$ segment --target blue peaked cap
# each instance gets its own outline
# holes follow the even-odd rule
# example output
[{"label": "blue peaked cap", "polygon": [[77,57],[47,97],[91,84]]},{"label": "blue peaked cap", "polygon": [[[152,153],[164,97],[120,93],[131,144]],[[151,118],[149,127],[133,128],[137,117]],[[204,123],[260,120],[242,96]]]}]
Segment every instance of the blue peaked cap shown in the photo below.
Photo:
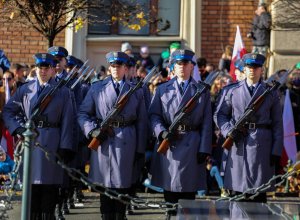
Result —
[{"label": "blue peaked cap", "polygon": [[55,58],[54,56],[48,53],[38,53],[33,56],[33,57],[35,61],[35,65],[38,66],[52,66],[52,67],[56,65]]},{"label": "blue peaked cap", "polygon": [[78,61],[79,60],[75,57],[71,55],[68,55],[66,58],[67,62],[67,66],[73,66],[77,65]]},{"label": "blue peaked cap", "polygon": [[131,67],[136,65],[136,61],[133,55],[127,55],[129,56],[128,65],[131,66]]},{"label": "blue peaked cap", "polygon": [[77,67],[80,68],[81,68],[84,63],[83,61],[77,58]]},{"label": "blue peaked cap", "polygon": [[265,61],[265,56],[264,56],[260,54],[248,53],[243,56],[242,61],[243,61],[245,65],[253,66],[257,65],[255,66],[263,66],[263,65]]},{"label": "blue peaked cap", "polygon": [[68,52],[64,47],[58,46],[52,46],[54,47],[50,47],[48,50],[48,53],[54,56],[59,56],[67,58],[66,57],[68,56]]},{"label": "blue peaked cap", "polygon": [[239,69],[242,73],[243,72],[245,64],[244,63],[242,59],[237,59],[234,63],[235,68]]},{"label": "blue peaked cap", "polygon": [[175,61],[173,62],[182,60],[191,61],[194,65],[196,64],[193,60],[193,58],[195,54],[193,51],[180,49],[179,50],[175,50],[173,53],[172,52],[171,59]]},{"label": "blue peaked cap", "polygon": [[118,62],[126,64],[128,63],[130,58],[129,57],[126,53],[118,51],[119,52],[110,52],[106,54],[106,58],[108,63],[114,63]]}]

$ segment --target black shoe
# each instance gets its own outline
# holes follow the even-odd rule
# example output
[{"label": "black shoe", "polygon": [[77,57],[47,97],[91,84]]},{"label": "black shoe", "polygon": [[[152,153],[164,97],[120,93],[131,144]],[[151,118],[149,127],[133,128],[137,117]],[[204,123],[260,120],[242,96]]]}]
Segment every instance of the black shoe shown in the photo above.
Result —
[{"label": "black shoe", "polygon": [[134,214],[133,209],[134,211],[134,206],[132,205],[127,205],[126,214],[127,215],[133,215]]},{"label": "black shoe", "polygon": [[115,214],[102,214],[101,217],[102,220],[115,220]]},{"label": "black shoe", "polygon": [[65,203],[63,205],[62,211],[63,215],[65,215],[70,214],[69,207],[68,209],[68,205],[69,204]]},{"label": "black shoe", "polygon": [[65,218],[62,213],[61,211],[59,212],[55,215],[55,219],[58,220],[65,220]]},{"label": "black shoe", "polygon": [[71,209],[75,209],[74,199],[72,198],[73,199],[69,199],[68,202],[68,208]]}]

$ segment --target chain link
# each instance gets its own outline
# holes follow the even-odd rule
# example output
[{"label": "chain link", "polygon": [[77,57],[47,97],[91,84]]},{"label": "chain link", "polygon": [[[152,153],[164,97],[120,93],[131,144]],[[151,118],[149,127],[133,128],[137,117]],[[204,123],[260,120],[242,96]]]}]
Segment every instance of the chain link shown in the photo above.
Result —
[{"label": "chain link", "polygon": [[23,140],[19,139],[16,145],[16,147],[14,151],[14,165],[13,169],[9,174],[9,184],[5,183],[3,187],[4,192],[6,197],[4,201],[3,199],[0,204],[1,209],[0,215],[0,219],[8,219],[9,217],[7,213],[7,211],[12,209],[13,208],[11,202],[13,198],[13,197],[16,193],[16,190],[20,190],[16,187],[18,180],[20,168],[23,160],[23,156],[22,156],[24,149],[23,144]]},{"label": "chain link", "polygon": [[[39,142],[34,145],[44,152],[46,158],[51,162],[59,165],[66,171],[69,176],[75,180],[80,181],[94,191],[107,196],[112,199],[114,199],[125,204],[130,204],[142,208],[149,208],[171,210],[176,210],[180,204],[176,203],[160,202],[146,200],[141,198],[133,197],[127,194],[122,194],[108,188],[98,183],[94,183],[89,179],[80,171],[74,168],[68,166],[64,163],[62,159],[57,153],[48,151],[47,149],[43,147]],[[10,185],[3,187],[6,195],[6,200],[0,204],[3,208],[0,214],[0,219],[4,219],[8,218],[7,211],[8,210],[12,209],[11,200],[15,194],[16,188],[15,186],[18,179],[19,170],[23,160],[22,154],[24,149],[22,145],[21,141],[19,141],[16,147],[14,154],[14,159],[15,163],[13,171],[10,173],[9,177],[11,182]],[[226,200],[233,201],[239,201],[246,198],[246,194],[250,193],[254,194],[248,198],[253,199],[260,193],[264,192],[269,188],[278,186],[284,183],[288,177],[293,175],[297,173],[300,165],[300,162],[296,163],[291,171],[287,171],[285,174],[281,175],[274,176],[266,183],[256,188],[252,188],[247,190],[241,194],[233,197],[220,198],[216,201]],[[276,185],[276,180],[280,181]],[[56,158],[51,157],[52,154]]]},{"label": "chain link", "polygon": [[[249,193],[254,194],[249,197],[248,198],[252,200],[253,199],[261,193],[266,192],[269,188],[274,187],[276,187],[282,185],[286,181],[288,177],[293,175],[300,171],[299,170],[300,162],[297,162],[293,167],[293,169],[289,171],[282,175],[278,175],[274,176],[266,183],[256,188],[251,188],[245,191],[241,194],[237,195],[233,197],[223,197],[218,199],[217,201],[227,200],[232,201],[239,201],[243,199],[247,199],[247,194]],[[280,182],[276,183],[276,181],[277,180]]]},{"label": "chain link", "polygon": [[[63,161],[57,153],[51,152],[50,152],[38,143],[36,143],[36,146],[40,148],[44,153],[47,159],[51,162],[55,163],[59,165],[65,170],[66,170],[69,176],[74,179],[83,183],[87,186],[94,191],[107,196],[112,199],[116,200],[125,204],[129,204],[142,208],[155,208],[169,210],[176,210],[178,206],[178,203],[158,202],[154,201],[150,201],[140,198],[133,197],[127,194],[122,194],[108,188],[98,183],[94,183],[89,179],[80,171],[74,168],[68,167]],[[50,157],[50,155],[54,155],[56,159],[55,160]]]}]

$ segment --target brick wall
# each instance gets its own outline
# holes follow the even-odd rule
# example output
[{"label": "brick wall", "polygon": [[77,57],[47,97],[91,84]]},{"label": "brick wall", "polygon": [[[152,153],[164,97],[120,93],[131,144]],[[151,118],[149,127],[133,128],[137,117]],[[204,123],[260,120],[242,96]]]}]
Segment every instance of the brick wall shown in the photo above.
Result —
[{"label": "brick wall", "polygon": [[[250,52],[252,45],[252,41],[246,37],[247,32],[250,30],[253,17],[258,4],[258,0],[202,0],[202,43],[201,41],[202,48],[202,56],[206,58],[208,62],[217,65],[221,56],[226,45],[230,45],[233,46],[236,32],[236,26],[239,25],[242,36],[246,49]],[[221,8],[223,3],[223,9]]]},{"label": "brick wall", "polygon": [[[33,29],[30,29],[23,27],[19,24],[14,24],[2,23],[0,27],[0,49],[4,50],[5,54],[12,63],[18,63],[33,64],[33,60],[32,56],[36,53],[41,52],[46,52],[48,48],[48,43],[47,39],[38,32]],[[54,44],[63,46],[65,44],[64,35],[65,35],[63,30],[56,38]]]}]

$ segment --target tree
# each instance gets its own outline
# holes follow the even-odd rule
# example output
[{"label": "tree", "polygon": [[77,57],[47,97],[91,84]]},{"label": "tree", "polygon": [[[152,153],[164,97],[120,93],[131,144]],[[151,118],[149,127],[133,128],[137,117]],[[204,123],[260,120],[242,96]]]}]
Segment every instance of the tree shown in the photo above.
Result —
[{"label": "tree", "polygon": [[278,28],[300,29],[300,1],[298,0],[274,0],[272,4],[272,12],[273,26],[275,29]]},{"label": "tree", "polygon": [[[3,0],[0,3],[0,8],[3,9],[0,16],[1,22],[18,22],[26,27],[33,28],[44,36],[48,41],[48,45],[49,47],[53,46],[53,43],[56,36],[67,27],[71,26],[75,28],[75,31],[83,27],[84,23],[88,20],[91,22],[107,22],[111,24],[115,22],[120,22],[132,29],[137,30],[148,22],[152,22],[149,18],[151,16],[145,16],[150,13],[143,11],[143,6],[133,1],[131,2],[119,0],[112,0],[112,4],[107,7],[104,0]],[[111,14],[112,10],[114,12],[113,16],[106,20],[101,20],[96,16],[94,14],[90,16],[89,12],[96,11],[100,14]],[[154,22],[160,20],[156,19]]]}]

